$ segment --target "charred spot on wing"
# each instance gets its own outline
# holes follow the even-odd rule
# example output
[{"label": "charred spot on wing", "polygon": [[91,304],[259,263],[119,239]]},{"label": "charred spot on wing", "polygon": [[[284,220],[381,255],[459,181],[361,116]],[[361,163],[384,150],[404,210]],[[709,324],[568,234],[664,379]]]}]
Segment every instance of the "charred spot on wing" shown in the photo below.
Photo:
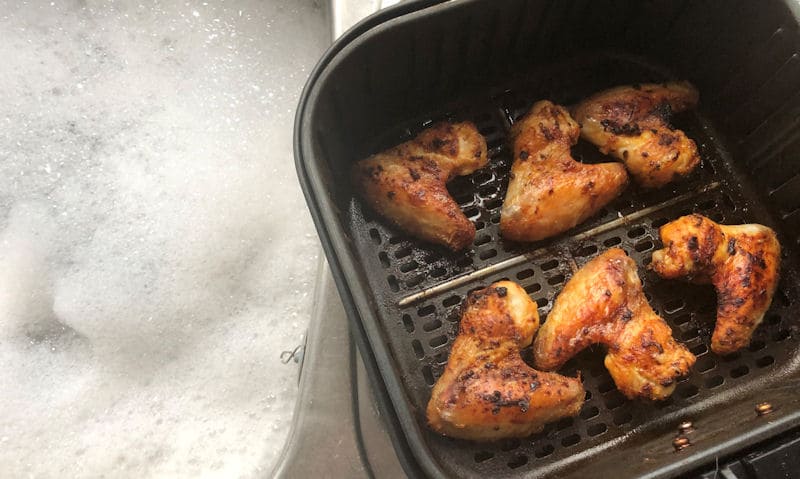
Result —
[{"label": "charred spot on wing", "polygon": [[661,119],[666,123],[669,120],[673,113],[671,105],[666,101],[664,101],[655,107],[655,109],[650,113]]},{"label": "charred spot on wing", "polygon": [[667,133],[661,133],[658,137],[658,144],[661,146],[668,146],[672,144],[678,140],[677,136]]},{"label": "charred spot on wing", "polygon": [[627,322],[631,320],[633,316],[633,312],[630,309],[626,308],[621,317],[622,322]]},{"label": "charred spot on wing", "polygon": [[541,132],[544,136],[547,141],[552,141],[556,139],[558,135],[558,131],[557,128],[549,128],[545,126],[541,121],[538,126]]},{"label": "charred spot on wing", "polygon": [[507,294],[507,288],[505,287],[496,287],[495,290],[499,298],[500,297],[505,297]]},{"label": "charred spot on wing", "polygon": [[519,154],[519,158],[524,161],[525,159],[526,161],[529,157],[529,153],[526,150],[522,150]]},{"label": "charred spot on wing", "polygon": [[476,374],[474,370],[469,370],[460,377],[459,380],[463,382],[473,378]]},{"label": "charred spot on wing", "polygon": [[692,236],[688,239],[687,246],[690,251],[696,251],[698,248],[698,240],[697,236]]},{"label": "charred spot on wing", "polygon": [[638,124],[634,122],[620,124],[608,119],[603,119],[600,123],[604,130],[618,136],[637,136],[641,134],[641,130]]},{"label": "charred spot on wing", "polygon": [[728,240],[727,251],[730,256],[732,256],[736,254],[736,242],[735,238],[732,238]]}]

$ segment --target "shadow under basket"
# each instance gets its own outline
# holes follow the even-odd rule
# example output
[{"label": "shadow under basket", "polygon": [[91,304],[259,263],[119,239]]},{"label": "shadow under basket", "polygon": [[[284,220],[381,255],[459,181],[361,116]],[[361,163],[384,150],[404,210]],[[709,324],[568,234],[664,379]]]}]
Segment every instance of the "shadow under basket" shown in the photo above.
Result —
[{"label": "shadow under basket", "polygon": [[[800,47],[796,3],[776,1],[575,1],[469,0],[446,2],[407,1],[365,20],[334,44],[312,74],[301,99],[295,126],[295,151],[299,178],[399,457],[410,475],[441,477],[535,477],[556,473],[563,476],[672,476],[800,425],[800,356],[798,352],[800,313]],[[442,437],[428,429],[424,413],[434,383],[442,373],[458,326],[460,307],[468,292],[504,278],[519,282],[537,303],[543,321],[573,270],[610,247],[621,247],[637,262],[650,305],[671,325],[674,335],[698,357],[696,366],[665,402],[630,401],[620,394],[603,365],[603,348],[588,349],[559,371],[570,376],[580,371],[587,398],[579,416],[549,425],[543,432],[525,438],[481,444]],[[593,218],[561,236],[529,244],[506,242],[499,235],[499,217],[512,159],[506,140],[511,125],[538,99],[569,105],[592,93],[615,85],[689,79],[700,91],[700,107],[673,119],[701,149],[702,165],[688,177],[657,191],[632,187]],[[408,139],[437,120],[472,120],[488,140],[490,166],[449,183],[448,188],[477,228],[475,243],[457,254],[416,240],[389,226],[355,198],[347,174],[354,161]],[[709,350],[716,305],[714,289],[661,279],[644,268],[659,245],[658,227],[692,211],[726,224],[758,222],[776,229],[783,247],[782,278],[772,306],[748,348],[730,356],[720,357]],[[691,447],[674,452],[678,423],[692,420]],[[593,146],[580,142],[572,151],[583,162],[608,161]],[[768,416],[756,415],[755,406],[767,400],[774,408]]]}]

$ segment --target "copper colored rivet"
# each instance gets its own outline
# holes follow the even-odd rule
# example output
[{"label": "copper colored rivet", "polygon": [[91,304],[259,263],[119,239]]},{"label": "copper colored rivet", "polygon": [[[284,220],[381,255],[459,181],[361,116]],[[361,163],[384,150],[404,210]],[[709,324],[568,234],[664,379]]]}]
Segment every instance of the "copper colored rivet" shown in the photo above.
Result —
[{"label": "copper colored rivet", "polygon": [[672,444],[676,451],[680,451],[692,445],[690,441],[687,437],[683,436],[678,436],[673,440]]},{"label": "copper colored rivet", "polygon": [[680,432],[685,434],[686,433],[692,432],[694,430],[692,421],[685,421],[680,424],[679,424],[678,428]]},{"label": "copper colored rivet", "polygon": [[763,403],[758,404],[755,409],[758,416],[763,416],[768,414],[772,412],[773,408],[771,404],[767,402],[763,402]]}]

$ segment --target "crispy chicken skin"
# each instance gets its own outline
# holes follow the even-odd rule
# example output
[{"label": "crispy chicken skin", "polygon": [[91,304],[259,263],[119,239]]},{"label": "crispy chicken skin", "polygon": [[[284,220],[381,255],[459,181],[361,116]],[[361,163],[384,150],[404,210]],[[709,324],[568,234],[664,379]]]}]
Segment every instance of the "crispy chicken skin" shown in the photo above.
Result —
[{"label": "crispy chicken skin", "polygon": [[681,131],[671,128],[668,122],[672,112],[679,112],[696,106],[699,96],[697,90],[686,81],[661,84],[649,84],[616,87],[596,94],[577,105],[574,110],[575,118],[580,125],[583,138],[597,145],[602,153],[611,155],[622,161],[636,181],[644,187],[655,188],[663,186],[680,176],[688,175],[700,162],[700,156],[695,143]]},{"label": "crispy chicken skin", "polygon": [[574,161],[569,150],[578,140],[580,129],[567,110],[548,101],[540,101],[533,106],[530,112],[513,126],[511,133],[513,140],[514,158],[509,185],[501,212],[500,228],[504,238],[517,241],[535,241],[559,234],[586,220],[621,193],[627,184],[627,174],[624,167],[616,163],[609,163],[589,165]]},{"label": "crispy chicken skin", "polygon": [[554,370],[587,346],[598,343],[606,345],[608,349],[604,362],[619,390],[629,398],[665,399],[675,390],[676,379],[687,374],[696,359],[694,355],[673,339],[671,329],[652,309],[645,298],[635,262],[620,249],[612,248],[590,261],[570,279],[556,300],[553,308],[535,340],[533,349],[536,367],[546,370]]},{"label": "crispy chicken skin", "polygon": [[579,379],[534,370],[521,359],[520,350],[530,344],[539,324],[537,305],[518,284],[508,281],[500,281],[488,287],[470,294],[463,307],[460,331],[453,344],[445,371],[434,386],[427,410],[427,418],[432,428],[442,434],[457,438],[487,441],[510,437],[524,437],[541,430],[545,424],[564,417],[578,415],[584,400],[585,392]]},{"label": "crispy chicken skin", "polygon": [[476,230],[473,224],[463,213],[446,188],[446,182],[457,176],[469,174],[487,165],[487,144],[473,123],[465,122],[456,124],[439,123],[423,131],[412,140],[356,163],[351,173],[353,183],[366,202],[378,213],[415,237],[445,246],[455,251],[468,247],[474,240]]},{"label": "crispy chicken skin", "polygon": [[779,278],[780,247],[774,230],[758,224],[721,225],[703,216],[694,214],[682,217],[661,227],[660,234],[664,248],[654,252],[649,267],[661,276],[668,279],[684,278],[696,283],[712,283],[717,290],[718,300],[716,324],[712,337],[711,348],[715,353],[723,355],[732,353],[748,345],[753,332],[760,323],[773,298]]}]

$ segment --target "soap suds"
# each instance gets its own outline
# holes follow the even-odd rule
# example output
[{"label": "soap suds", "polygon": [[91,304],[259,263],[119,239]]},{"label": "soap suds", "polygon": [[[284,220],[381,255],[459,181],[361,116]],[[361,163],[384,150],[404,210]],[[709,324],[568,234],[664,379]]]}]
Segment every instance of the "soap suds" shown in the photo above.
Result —
[{"label": "soap suds", "polygon": [[[4,2],[0,11],[0,106],[0,471],[4,477],[248,477],[268,474],[286,438],[296,396],[297,364],[280,362],[280,353],[301,343],[310,311],[319,246],[294,173],[291,137],[294,109],[304,81],[329,39],[317,1],[166,2],[158,5],[77,0],[72,2]],[[302,36],[302,46],[285,43]]]}]

